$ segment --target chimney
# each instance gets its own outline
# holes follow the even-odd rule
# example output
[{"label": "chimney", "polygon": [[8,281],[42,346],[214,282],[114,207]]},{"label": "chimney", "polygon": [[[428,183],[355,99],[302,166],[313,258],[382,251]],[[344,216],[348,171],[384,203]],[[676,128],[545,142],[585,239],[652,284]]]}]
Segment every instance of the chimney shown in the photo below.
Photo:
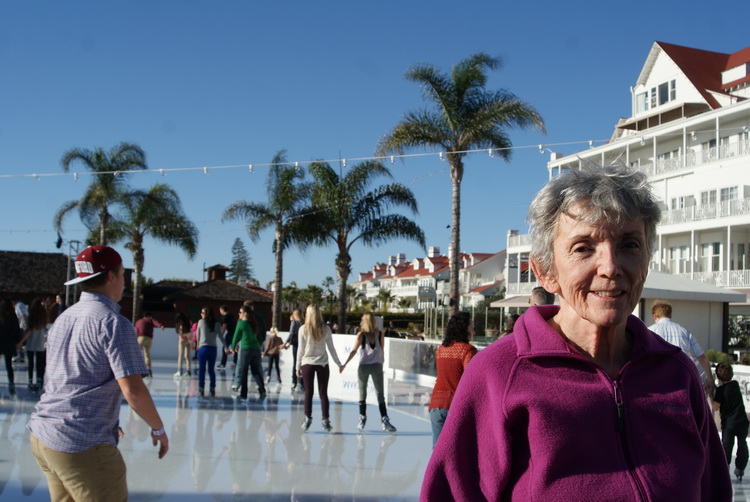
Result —
[{"label": "chimney", "polygon": [[395,265],[401,265],[405,263],[406,261],[406,257],[405,253],[400,253],[396,255],[396,261]]},{"label": "chimney", "polygon": [[428,248],[428,257],[431,258],[439,257],[440,255],[440,248],[438,247],[433,246]]},{"label": "chimney", "polygon": [[226,272],[230,269],[223,265],[215,265],[210,267],[205,270],[208,272],[208,281],[221,280],[226,280]]}]

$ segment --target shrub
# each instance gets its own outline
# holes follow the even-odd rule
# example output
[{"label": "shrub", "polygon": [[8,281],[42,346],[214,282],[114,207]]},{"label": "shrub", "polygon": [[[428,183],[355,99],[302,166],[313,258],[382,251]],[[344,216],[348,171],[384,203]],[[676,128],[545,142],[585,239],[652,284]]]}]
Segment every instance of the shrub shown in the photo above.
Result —
[{"label": "shrub", "polygon": [[731,364],[735,363],[734,359],[731,355],[712,349],[708,349],[705,353],[710,362],[715,363],[727,362]]}]

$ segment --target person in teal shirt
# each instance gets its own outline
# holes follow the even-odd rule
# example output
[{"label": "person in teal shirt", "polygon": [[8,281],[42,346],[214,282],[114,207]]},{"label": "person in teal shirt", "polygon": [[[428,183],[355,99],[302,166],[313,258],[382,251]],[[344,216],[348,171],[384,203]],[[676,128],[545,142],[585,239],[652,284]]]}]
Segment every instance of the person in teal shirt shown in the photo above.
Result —
[{"label": "person in teal shirt", "polygon": [[244,403],[247,399],[248,389],[248,368],[252,373],[253,377],[258,385],[260,401],[266,398],[266,393],[262,375],[261,354],[261,348],[256,335],[257,327],[254,316],[250,308],[244,305],[240,308],[239,317],[230,349],[232,353],[238,352],[238,345],[242,349],[239,353],[240,381],[241,386],[239,400]]}]

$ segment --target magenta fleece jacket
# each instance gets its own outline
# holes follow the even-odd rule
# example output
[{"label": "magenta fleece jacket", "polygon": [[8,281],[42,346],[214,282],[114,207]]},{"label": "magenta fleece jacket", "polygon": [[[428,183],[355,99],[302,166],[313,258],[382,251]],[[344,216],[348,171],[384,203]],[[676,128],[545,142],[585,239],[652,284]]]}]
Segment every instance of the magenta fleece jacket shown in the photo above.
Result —
[{"label": "magenta fleece jacket", "polygon": [[420,500],[425,502],[503,500],[526,501],[731,501],[733,491],[723,450],[695,365],[679,350],[648,330],[638,318],[630,316],[626,325],[634,340],[631,355],[615,380],[583,356],[545,322],[557,312],[558,306],[531,307],[516,323],[513,334],[499,340],[475,355],[465,372],[426,471]]}]

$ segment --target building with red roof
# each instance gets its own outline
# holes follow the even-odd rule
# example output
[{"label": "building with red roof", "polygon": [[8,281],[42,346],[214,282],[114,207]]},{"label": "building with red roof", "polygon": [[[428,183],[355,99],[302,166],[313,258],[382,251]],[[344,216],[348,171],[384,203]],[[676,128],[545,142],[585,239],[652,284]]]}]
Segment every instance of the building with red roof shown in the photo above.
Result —
[{"label": "building with red roof", "polygon": [[[377,296],[381,289],[389,291],[393,298],[389,309],[416,312],[448,304],[450,272],[449,265],[449,257],[441,255],[439,247],[429,247],[427,256],[407,261],[404,253],[390,256],[387,264],[377,264],[368,272],[360,273],[358,281],[354,283],[359,299],[366,299],[374,305],[378,304]],[[498,253],[465,253],[460,256],[461,270],[459,276],[462,307],[467,308],[475,305],[487,297],[498,293],[502,290],[504,282],[503,272],[505,265],[505,250]],[[408,301],[408,307],[398,307],[403,300]]]}]

